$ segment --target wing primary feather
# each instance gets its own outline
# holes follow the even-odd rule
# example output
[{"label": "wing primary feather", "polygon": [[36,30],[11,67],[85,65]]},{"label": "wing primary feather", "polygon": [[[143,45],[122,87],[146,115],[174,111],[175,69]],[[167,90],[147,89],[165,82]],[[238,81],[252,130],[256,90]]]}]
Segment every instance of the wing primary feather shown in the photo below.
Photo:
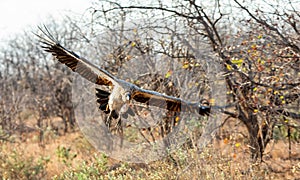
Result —
[{"label": "wing primary feather", "polygon": [[41,47],[47,52],[51,53],[58,61],[64,64],[68,67],[73,71],[81,75],[81,76],[95,84],[102,85],[112,86],[116,78],[106,71],[98,67],[87,60],[81,57],[77,54],[65,48],[55,39],[46,26],[43,27],[45,28],[39,27],[38,27],[41,32],[42,32],[44,36],[36,34],[35,35],[39,38],[39,42],[43,43],[42,44]]},{"label": "wing primary feather", "polygon": [[97,98],[97,102],[99,105],[99,109],[106,113],[106,114],[110,113],[110,110],[108,106],[108,102],[110,93],[106,91],[96,88],[96,95],[98,99]]}]

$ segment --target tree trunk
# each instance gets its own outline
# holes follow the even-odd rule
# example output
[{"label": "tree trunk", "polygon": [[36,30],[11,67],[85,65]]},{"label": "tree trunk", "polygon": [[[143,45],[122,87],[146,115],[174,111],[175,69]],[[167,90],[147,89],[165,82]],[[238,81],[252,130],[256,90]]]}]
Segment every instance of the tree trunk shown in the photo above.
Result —
[{"label": "tree trunk", "polygon": [[255,162],[260,159],[261,162],[262,160],[264,151],[267,145],[270,141],[271,140],[274,126],[275,122],[266,122],[269,120],[266,120],[260,128],[259,124],[261,123],[259,123],[256,115],[252,113],[250,113],[249,117],[245,123],[246,126],[249,134],[249,143],[252,161]]}]

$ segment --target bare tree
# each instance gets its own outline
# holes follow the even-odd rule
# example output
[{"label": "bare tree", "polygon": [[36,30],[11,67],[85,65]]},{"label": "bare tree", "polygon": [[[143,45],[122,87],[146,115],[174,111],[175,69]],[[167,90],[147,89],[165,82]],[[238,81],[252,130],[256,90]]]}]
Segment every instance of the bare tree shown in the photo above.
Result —
[{"label": "bare tree", "polygon": [[[105,6],[95,8],[95,23],[110,28],[113,23],[119,23],[117,13],[126,20],[133,16],[139,16],[149,24],[139,27],[162,34],[171,34],[180,38],[182,28],[174,27],[166,25],[171,21],[175,22],[180,21],[182,25],[190,28],[189,36],[194,38],[199,37],[199,41],[208,45],[202,47],[219,55],[219,59],[215,59],[214,63],[220,63],[226,76],[226,82],[228,89],[228,99],[235,105],[234,110],[227,110],[223,112],[230,117],[238,119],[246,126],[249,134],[249,145],[253,161],[263,158],[264,149],[272,138],[275,126],[282,125],[299,131],[299,103],[300,99],[299,94],[300,79],[299,72],[300,63],[299,28],[300,17],[296,7],[300,4],[296,1],[288,1],[286,6],[281,6],[285,1],[278,1],[278,4],[271,4],[263,1],[256,6],[247,1],[242,3],[236,0],[229,4],[221,0],[217,0],[209,4],[193,1],[173,1],[169,4],[159,1],[140,6],[133,2],[125,4],[119,2],[101,1]],[[174,39],[167,42],[158,38],[154,46],[158,49],[162,49],[161,53],[174,58],[179,58],[176,50],[172,50],[176,43]],[[161,20],[167,24],[161,27],[154,23]],[[191,54],[186,52],[183,57],[189,60]],[[192,44],[187,41],[191,48]],[[139,41],[146,41],[145,38]]]},{"label": "bare tree", "polygon": [[[10,135],[17,132],[25,133],[33,128],[25,127],[26,121],[22,114],[32,113],[36,120],[36,126],[40,133],[40,140],[42,143],[44,132],[50,127],[53,129],[57,129],[51,120],[56,116],[61,117],[64,123],[63,131],[67,132],[70,128],[73,129],[75,125],[75,120],[72,101],[71,86],[71,73],[52,61],[41,49],[38,45],[38,38],[34,39],[35,36],[33,32],[27,31],[10,40],[5,46],[1,47],[1,67],[0,71],[1,77],[0,122],[1,128],[5,134]],[[49,28],[55,29],[56,35],[63,36],[62,41],[74,42],[72,45],[76,47],[76,41],[73,40],[81,36],[74,35],[79,31],[71,30],[77,28],[68,23],[62,23],[59,25],[53,21],[49,21]]]}]

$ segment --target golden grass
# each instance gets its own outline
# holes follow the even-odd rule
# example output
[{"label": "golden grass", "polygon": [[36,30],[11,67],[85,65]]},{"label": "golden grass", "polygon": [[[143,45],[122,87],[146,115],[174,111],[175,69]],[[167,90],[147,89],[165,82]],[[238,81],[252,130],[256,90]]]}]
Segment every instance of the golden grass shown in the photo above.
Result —
[{"label": "golden grass", "polygon": [[289,157],[287,141],[281,140],[277,142],[272,141],[266,149],[264,157],[264,162],[255,164],[251,163],[246,137],[240,132],[245,130],[241,127],[237,127],[235,133],[228,131],[225,126],[220,132],[222,138],[215,140],[203,151],[199,153],[194,149],[188,148],[184,146],[171,154],[172,158],[168,157],[148,164],[132,164],[115,160],[107,157],[93,148],[84,137],[79,130],[67,134],[62,136],[54,135],[51,131],[45,134],[47,140],[41,145],[37,140],[38,132],[31,132],[25,135],[27,140],[12,143],[10,142],[2,142],[0,154],[0,173],[2,179],[76,179],[296,179],[300,177],[300,144],[294,141],[292,145],[291,157]]}]

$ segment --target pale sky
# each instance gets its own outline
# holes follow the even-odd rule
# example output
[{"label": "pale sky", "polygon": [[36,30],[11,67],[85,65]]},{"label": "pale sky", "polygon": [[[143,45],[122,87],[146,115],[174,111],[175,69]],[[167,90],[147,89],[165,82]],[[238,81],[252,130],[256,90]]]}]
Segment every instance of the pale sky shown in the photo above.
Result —
[{"label": "pale sky", "polygon": [[[35,27],[42,24],[46,24],[49,15],[53,16],[58,19],[66,14],[69,15],[72,13],[83,14],[91,5],[94,0],[0,0],[0,43],[14,34],[23,31],[27,26]],[[294,3],[295,7],[299,7],[300,3]]]},{"label": "pale sky", "polygon": [[0,0],[0,41],[11,36],[16,33],[21,32],[30,26],[33,27],[47,22],[47,17],[52,16],[57,17],[72,13],[83,14],[91,5],[91,0]]}]

